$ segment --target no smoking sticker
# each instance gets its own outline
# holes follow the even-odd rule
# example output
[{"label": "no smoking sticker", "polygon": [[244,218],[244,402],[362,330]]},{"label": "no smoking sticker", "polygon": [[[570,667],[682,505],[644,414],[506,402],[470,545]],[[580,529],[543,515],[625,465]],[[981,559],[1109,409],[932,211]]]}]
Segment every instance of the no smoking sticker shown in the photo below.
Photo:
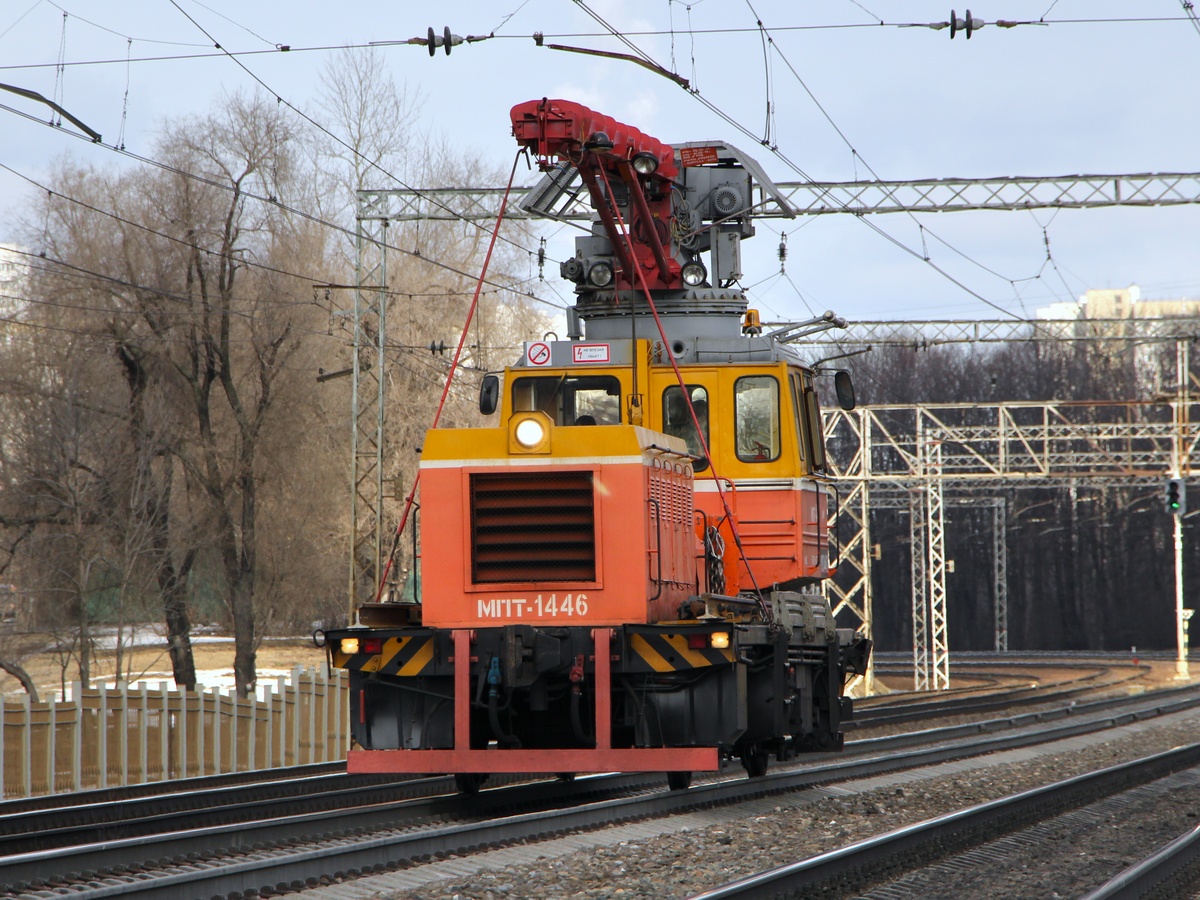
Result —
[{"label": "no smoking sticker", "polygon": [[541,341],[537,342],[530,342],[527,346],[526,355],[527,361],[530,366],[548,366],[551,361],[551,349],[548,343]]}]

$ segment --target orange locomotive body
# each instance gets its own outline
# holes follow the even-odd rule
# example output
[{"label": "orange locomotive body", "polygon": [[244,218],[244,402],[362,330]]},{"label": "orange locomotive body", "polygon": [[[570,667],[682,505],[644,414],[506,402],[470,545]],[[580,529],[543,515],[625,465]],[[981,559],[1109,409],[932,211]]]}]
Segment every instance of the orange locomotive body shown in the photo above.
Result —
[{"label": "orange locomotive body", "polygon": [[[555,446],[542,459],[525,457],[517,468],[499,445],[493,458],[483,458],[489,443],[504,444],[505,431],[429,432],[421,474],[423,495],[439,497],[437,510],[425,510],[421,537],[426,548],[437,548],[437,566],[425,565],[422,593],[439,601],[423,608],[423,623],[440,628],[478,627],[498,623],[620,625],[673,619],[696,585],[691,466],[682,446],[671,449],[665,436],[636,426],[549,428]],[[470,441],[474,459],[453,459],[461,437]],[[653,567],[608,564],[609,560],[644,560],[653,552]],[[655,507],[646,516],[647,498],[654,498]]]},{"label": "orange locomotive body", "polygon": [[826,473],[814,374],[784,342],[762,332],[735,281],[741,275],[737,241],[749,235],[752,186],[773,189],[756,165],[725,144],[672,147],[566,101],[542,100],[513,108],[514,135],[537,154],[548,177],[523,202],[542,213],[575,178],[587,189],[596,212],[594,227],[561,270],[577,287],[567,340],[529,342],[518,365],[484,379],[480,409],[500,419],[493,428],[430,430],[421,460],[421,591],[416,601],[364,604],[353,627],[327,633],[332,663],[351,670],[352,771],[455,773],[461,790],[473,792],[490,772],[666,771],[672,787],[686,787],[692,771],[712,770],[737,757],[753,776],[765,772],[770,758],[841,747],[847,677],[865,670],[869,642],[837,625],[820,587],[831,566],[828,518],[836,490]]}]

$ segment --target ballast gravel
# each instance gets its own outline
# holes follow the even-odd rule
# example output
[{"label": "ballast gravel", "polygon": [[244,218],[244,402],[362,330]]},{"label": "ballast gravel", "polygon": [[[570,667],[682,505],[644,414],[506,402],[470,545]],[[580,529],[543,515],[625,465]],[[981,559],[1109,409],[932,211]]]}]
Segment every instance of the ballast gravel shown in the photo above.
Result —
[{"label": "ballast gravel", "polygon": [[[682,898],[740,877],[805,858],[955,810],[1196,741],[1200,735],[1200,714],[1190,712],[1132,724],[1109,732],[937,766],[920,772],[898,773],[649,822],[618,826],[528,845],[458,857],[327,887],[314,893],[351,900],[657,900]],[[1200,824],[1200,792],[1176,803],[1147,805],[1102,831],[1087,851],[1094,888],[1137,860],[1141,855],[1128,839],[1129,829],[1180,834]],[[1041,867],[1038,897],[1079,897],[1078,877],[1055,887],[1057,853],[1046,853],[1028,864]],[[991,881],[975,890],[960,882],[948,895],[963,899],[1025,896],[1014,883],[1010,892]],[[1068,842],[1061,852],[1073,853]]]}]

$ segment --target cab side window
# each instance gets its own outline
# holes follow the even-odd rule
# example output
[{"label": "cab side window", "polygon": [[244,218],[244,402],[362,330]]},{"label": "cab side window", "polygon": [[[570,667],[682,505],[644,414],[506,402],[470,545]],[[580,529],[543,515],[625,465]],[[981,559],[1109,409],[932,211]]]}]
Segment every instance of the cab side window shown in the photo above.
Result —
[{"label": "cab side window", "polygon": [[792,373],[789,378],[795,430],[799,458],[802,462],[808,459],[810,455],[809,451],[810,441],[807,435],[805,424],[807,416],[804,406],[803,395],[799,377],[796,373]]},{"label": "cab side window", "polygon": [[[685,402],[684,393],[678,385],[671,385],[664,390],[662,400],[662,429],[664,433],[684,439],[689,452],[695,456],[705,456],[705,446],[710,446],[709,439],[708,393],[705,388],[699,385],[686,385],[687,395],[690,399],[704,439],[702,444],[697,434],[695,424]],[[710,465],[706,459],[694,465],[695,471],[702,471]]]},{"label": "cab side window", "polygon": [[820,471],[825,470],[827,464],[824,447],[822,421],[817,394],[812,382],[811,375],[805,375],[803,382],[803,391],[802,396],[803,402],[802,413],[806,421],[811,451],[811,463],[812,469]]},{"label": "cab side window", "polygon": [[769,462],[779,458],[781,445],[779,387],[778,379],[769,375],[739,377],[734,385],[734,402],[736,435],[735,446],[738,459],[745,462]]}]

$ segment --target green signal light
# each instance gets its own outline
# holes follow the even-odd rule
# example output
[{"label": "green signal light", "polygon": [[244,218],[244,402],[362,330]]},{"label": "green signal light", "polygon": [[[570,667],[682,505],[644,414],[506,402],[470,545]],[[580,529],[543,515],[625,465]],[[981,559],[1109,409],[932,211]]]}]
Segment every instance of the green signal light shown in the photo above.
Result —
[{"label": "green signal light", "polygon": [[1163,497],[1165,510],[1172,515],[1181,516],[1185,514],[1187,508],[1186,503],[1186,482],[1182,479],[1170,479],[1165,482],[1165,492]]}]

